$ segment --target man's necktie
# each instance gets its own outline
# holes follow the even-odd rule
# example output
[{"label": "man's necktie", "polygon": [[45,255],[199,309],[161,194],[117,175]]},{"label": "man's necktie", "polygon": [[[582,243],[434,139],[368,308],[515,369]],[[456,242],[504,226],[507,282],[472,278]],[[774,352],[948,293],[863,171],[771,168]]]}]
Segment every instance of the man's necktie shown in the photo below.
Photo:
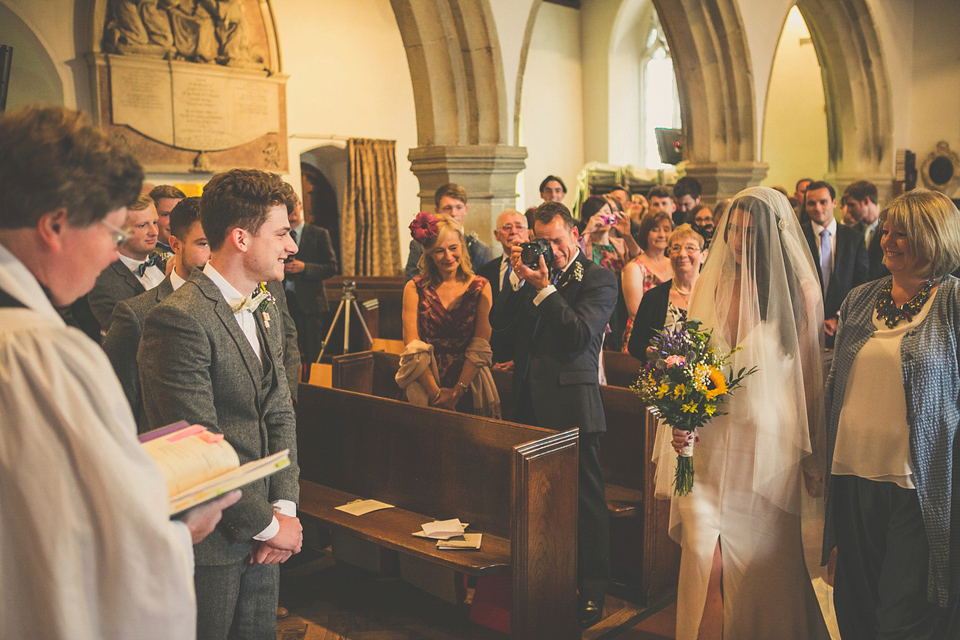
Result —
[{"label": "man's necktie", "polygon": [[826,295],[831,275],[831,262],[832,252],[831,235],[829,229],[823,229],[820,233],[820,262],[821,272],[823,279],[823,291]]},{"label": "man's necktie", "polygon": [[507,260],[507,265],[504,277],[502,283],[501,287],[501,291],[510,288],[510,275],[512,271],[512,267],[511,263]]},{"label": "man's necktie", "polygon": [[163,259],[158,253],[151,253],[146,260],[137,267],[137,275],[141,277],[144,276],[146,269],[151,266],[159,266],[163,264]]},{"label": "man's necktie", "polygon": [[296,230],[295,229],[290,231],[290,235],[293,240],[297,245],[298,243],[298,239]]}]

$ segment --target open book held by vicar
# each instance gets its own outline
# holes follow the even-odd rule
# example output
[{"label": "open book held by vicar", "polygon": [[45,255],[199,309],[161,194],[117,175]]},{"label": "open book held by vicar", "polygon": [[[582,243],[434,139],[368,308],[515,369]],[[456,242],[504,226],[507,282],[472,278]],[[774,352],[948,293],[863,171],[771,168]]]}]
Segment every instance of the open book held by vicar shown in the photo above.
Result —
[{"label": "open book held by vicar", "polygon": [[241,465],[236,451],[225,439],[223,434],[212,432],[202,425],[189,425],[185,422],[181,422],[142,434],[139,439],[166,480],[170,499],[170,514],[175,515],[272,474],[290,465],[289,449],[285,449],[269,456]]}]

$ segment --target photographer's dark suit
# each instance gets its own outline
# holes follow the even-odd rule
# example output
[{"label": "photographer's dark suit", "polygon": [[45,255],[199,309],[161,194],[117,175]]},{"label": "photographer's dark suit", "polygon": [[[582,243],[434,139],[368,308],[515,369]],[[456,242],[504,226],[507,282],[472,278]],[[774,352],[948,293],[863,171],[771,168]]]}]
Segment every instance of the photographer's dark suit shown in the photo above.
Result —
[{"label": "photographer's dark suit", "polygon": [[513,401],[512,416],[516,421],[559,430],[580,428],[578,576],[581,600],[603,601],[609,577],[609,522],[599,461],[599,440],[605,429],[605,414],[600,394],[598,360],[604,331],[617,301],[617,280],[612,272],[588,260],[580,253],[557,283],[557,290],[535,306],[533,300],[537,292],[526,282],[515,292],[511,287],[501,291],[491,311],[490,320],[494,331],[513,330],[518,337],[514,354]]},{"label": "photographer's dark suit", "polygon": [[285,287],[289,309],[297,328],[300,351],[304,354],[304,361],[315,362],[321,350],[322,313],[328,311],[329,307],[323,288],[323,280],[335,275],[339,270],[337,257],[328,230],[308,223],[303,226],[302,237],[296,239],[298,251],[294,258],[305,263],[305,270],[299,273],[287,275],[285,279]]}]

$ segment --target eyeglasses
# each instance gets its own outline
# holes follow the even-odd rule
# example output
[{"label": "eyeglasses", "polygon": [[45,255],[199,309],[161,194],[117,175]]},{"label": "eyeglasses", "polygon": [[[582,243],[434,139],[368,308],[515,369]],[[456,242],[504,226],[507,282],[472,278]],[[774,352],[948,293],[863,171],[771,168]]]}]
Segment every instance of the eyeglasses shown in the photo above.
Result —
[{"label": "eyeglasses", "polygon": [[132,234],[116,226],[102,218],[99,222],[108,228],[111,232],[111,238],[118,247],[130,239]]}]

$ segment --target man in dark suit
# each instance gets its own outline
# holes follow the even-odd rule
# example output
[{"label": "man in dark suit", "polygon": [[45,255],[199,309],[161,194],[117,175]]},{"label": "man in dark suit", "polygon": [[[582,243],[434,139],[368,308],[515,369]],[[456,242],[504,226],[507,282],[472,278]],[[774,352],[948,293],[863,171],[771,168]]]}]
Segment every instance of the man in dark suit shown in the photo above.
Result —
[{"label": "man in dark suit", "polygon": [[165,277],[162,261],[155,252],[158,235],[158,215],[153,201],[147,196],[142,196],[128,210],[124,228],[129,237],[119,248],[119,258],[102,271],[88,297],[90,308],[100,326],[101,333],[105,333],[110,327],[110,317],[116,304],[122,300],[129,299],[158,285]]},{"label": "man in dark suit", "polygon": [[824,329],[827,347],[832,348],[837,324],[837,315],[841,304],[851,289],[867,281],[869,264],[862,234],[853,229],[837,224],[834,214],[836,203],[834,188],[829,183],[818,181],[810,183],[805,193],[805,209],[809,220],[800,225],[818,269],[824,301]]},{"label": "man in dark suit", "polygon": [[279,565],[301,549],[302,529],[295,513],[298,496],[295,419],[283,363],[283,323],[275,298],[260,291],[260,282],[282,280],[284,261],[296,252],[281,191],[282,182],[276,175],[254,170],[236,169],[214,176],[206,186],[201,199],[201,222],[211,248],[211,258],[203,270],[195,270],[188,281],[147,314],[138,354],[142,393],[149,426],[156,427],[182,419],[222,434],[237,451],[241,464],[289,448],[292,466],[244,488],[242,500],[226,511],[213,534],[195,547],[198,638],[275,638]]},{"label": "man in dark suit", "polygon": [[[529,233],[526,216],[515,210],[507,209],[498,216],[494,236],[500,242],[503,252],[502,256],[492,260],[478,270],[478,275],[485,277],[491,284],[493,300],[496,300],[505,282],[509,286],[508,278],[511,271],[509,258],[512,247],[528,241]],[[494,331],[490,340],[494,364],[505,365],[510,362],[510,366],[501,366],[497,368],[509,370],[512,366],[514,346],[516,339],[515,331]]]},{"label": "man in dark suit", "polygon": [[514,354],[513,417],[520,422],[556,429],[579,428],[578,564],[579,612],[580,625],[585,628],[599,621],[609,577],[609,523],[599,459],[600,440],[605,428],[605,416],[599,388],[599,356],[604,330],[617,302],[617,280],[613,273],[586,258],[579,249],[575,223],[566,207],[558,202],[545,202],[535,212],[535,237],[549,242],[554,258],[549,266],[540,256],[538,268],[532,269],[521,262],[521,247],[512,247],[510,286],[501,291],[491,312],[490,321],[494,330],[514,330],[518,337]]},{"label": "man in dark suit", "polygon": [[850,217],[858,223],[854,228],[859,230],[863,233],[869,263],[868,280],[875,280],[890,274],[883,264],[883,252],[880,246],[881,235],[879,225],[878,189],[875,185],[865,180],[861,180],[850,184],[846,189],[841,201]]},{"label": "man in dark suit", "polygon": [[329,232],[324,228],[304,222],[302,202],[290,185],[285,183],[285,204],[291,229],[291,236],[298,246],[297,254],[285,264],[284,286],[290,311],[296,326],[300,349],[306,362],[315,362],[320,355],[323,326],[323,315],[329,308],[322,281],[334,275],[339,271],[337,258]]}]

